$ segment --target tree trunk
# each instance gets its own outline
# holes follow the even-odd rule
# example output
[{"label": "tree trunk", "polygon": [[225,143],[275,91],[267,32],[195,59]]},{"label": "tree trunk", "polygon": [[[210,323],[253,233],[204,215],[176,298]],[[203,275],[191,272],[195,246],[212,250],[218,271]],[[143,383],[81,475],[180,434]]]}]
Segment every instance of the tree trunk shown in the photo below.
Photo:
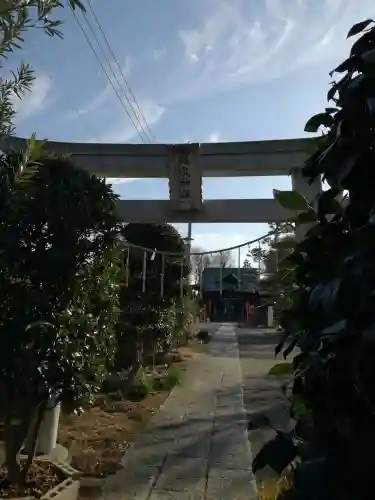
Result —
[{"label": "tree trunk", "polygon": [[6,453],[5,466],[7,470],[7,478],[10,484],[22,486],[24,479],[20,462],[20,454],[22,446],[26,438],[29,426],[32,419],[32,416],[26,410],[24,418],[15,418],[12,414],[12,412],[10,408],[5,423],[5,451]]},{"label": "tree trunk", "polygon": [[27,459],[22,469],[22,481],[25,482],[31,465],[35,455],[38,440],[38,436],[41,425],[43,418],[47,405],[47,400],[37,407],[35,418],[33,418],[30,424],[28,431],[28,437],[29,437],[27,445],[25,452],[27,455]]}]

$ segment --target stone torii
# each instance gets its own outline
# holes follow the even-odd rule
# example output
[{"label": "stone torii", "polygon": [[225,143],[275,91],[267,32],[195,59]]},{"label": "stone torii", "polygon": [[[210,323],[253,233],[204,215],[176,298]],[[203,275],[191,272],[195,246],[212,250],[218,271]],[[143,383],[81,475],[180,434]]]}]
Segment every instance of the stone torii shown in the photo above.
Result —
[{"label": "stone torii", "polygon": [[[118,144],[46,142],[44,147],[46,151],[71,155],[75,164],[88,171],[103,177],[120,178],[169,178],[170,194],[169,200],[119,200],[118,205],[119,214],[128,222],[151,223],[192,223],[265,223],[277,221],[290,220],[293,214],[282,208],[275,199],[216,199],[204,200],[202,194],[202,177],[230,177],[291,175],[292,189],[301,193],[308,201],[312,201],[322,189],[321,182],[317,181],[310,186],[301,174],[301,168],[311,146],[312,139],[288,139],[247,142],[163,144]],[[23,149],[26,145],[25,139],[13,137],[2,140],[1,148],[6,151],[12,149]]]}]

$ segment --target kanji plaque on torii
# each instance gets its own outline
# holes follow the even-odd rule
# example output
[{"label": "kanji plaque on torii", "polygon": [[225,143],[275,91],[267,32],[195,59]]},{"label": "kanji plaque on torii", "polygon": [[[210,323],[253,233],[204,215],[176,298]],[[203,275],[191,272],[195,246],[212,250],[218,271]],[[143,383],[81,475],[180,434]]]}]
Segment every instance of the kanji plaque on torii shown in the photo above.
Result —
[{"label": "kanji plaque on torii", "polygon": [[168,146],[169,168],[169,184],[171,207],[173,211],[199,211],[202,206],[202,172],[197,162],[200,152],[200,147],[199,143],[191,144],[184,144]]}]

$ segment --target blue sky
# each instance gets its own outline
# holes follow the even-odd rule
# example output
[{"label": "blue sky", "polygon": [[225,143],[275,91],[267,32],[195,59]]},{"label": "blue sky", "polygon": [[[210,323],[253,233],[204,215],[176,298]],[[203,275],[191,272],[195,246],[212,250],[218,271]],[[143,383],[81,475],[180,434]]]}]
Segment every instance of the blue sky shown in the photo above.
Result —
[{"label": "blue sky", "polygon": [[[375,15],[374,1],[336,0],[141,0],[136,1],[90,0],[95,12],[143,112],[158,142],[207,142],[253,140],[304,137],[304,124],[311,115],[323,109],[330,80],[328,72],[346,56],[350,45],[345,39],[346,31],[356,22]],[[11,57],[12,66],[23,60],[32,63],[37,75],[33,91],[17,104],[17,134],[24,137],[36,132],[38,138],[67,141],[110,142],[141,142],[136,132],[68,8],[60,16],[67,21],[63,27],[65,39],[49,38],[38,32],[26,35],[26,48]],[[204,197],[209,198],[271,198],[273,188],[289,189],[289,178],[209,179],[204,181]],[[266,232],[266,226],[237,224],[225,225],[203,224],[194,226],[194,244],[209,250],[243,242]],[[168,198],[167,180],[135,180],[116,184],[115,188],[124,199]],[[83,26],[88,30],[85,19],[79,14]],[[89,10],[88,19],[95,25]],[[179,227],[184,234],[186,229],[183,225]]]}]

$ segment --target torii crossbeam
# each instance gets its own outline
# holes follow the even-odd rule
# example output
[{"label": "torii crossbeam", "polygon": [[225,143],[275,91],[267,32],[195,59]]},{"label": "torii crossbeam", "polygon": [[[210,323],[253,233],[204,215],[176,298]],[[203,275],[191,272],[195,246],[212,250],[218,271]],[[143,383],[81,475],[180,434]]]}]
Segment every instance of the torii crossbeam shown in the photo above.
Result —
[{"label": "torii crossbeam", "polygon": [[[308,155],[311,139],[288,139],[267,141],[188,144],[175,145],[163,144],[118,144],[47,142],[44,149],[56,153],[70,154],[75,164],[88,171],[103,177],[122,178],[167,178],[172,179],[171,163],[176,162],[176,155],[180,155],[178,163],[191,169],[187,173],[193,180],[188,182],[186,177],[177,177],[171,184],[171,200],[119,200],[119,212],[127,222],[208,222],[231,223],[240,222],[253,223],[278,221],[290,219],[292,215],[286,210],[282,209],[274,199],[245,199],[197,200],[202,177],[230,177],[291,175],[293,188],[300,192],[308,199],[313,199],[321,189],[321,182],[316,182],[310,187],[300,174],[300,169]],[[195,201],[199,208],[189,209],[189,202],[184,208],[176,209],[172,194],[183,185],[186,200]],[[12,149],[25,149],[25,139],[8,137],[1,142],[1,149],[6,151]],[[181,151],[188,156],[185,150],[194,151],[194,159],[181,161]]]}]

